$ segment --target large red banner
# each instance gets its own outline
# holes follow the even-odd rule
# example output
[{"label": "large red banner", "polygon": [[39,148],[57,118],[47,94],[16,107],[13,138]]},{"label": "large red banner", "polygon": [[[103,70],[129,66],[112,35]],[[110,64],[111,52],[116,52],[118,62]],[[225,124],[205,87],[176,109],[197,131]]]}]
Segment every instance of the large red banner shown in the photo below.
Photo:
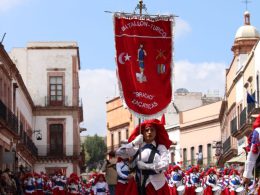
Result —
[{"label": "large red banner", "polygon": [[116,56],[117,67],[117,71],[121,96],[128,107],[135,114],[145,117],[151,117],[160,113],[165,110],[171,101],[172,93],[171,79],[172,53],[172,29],[173,17],[142,17],[133,15],[114,14],[115,34]]}]

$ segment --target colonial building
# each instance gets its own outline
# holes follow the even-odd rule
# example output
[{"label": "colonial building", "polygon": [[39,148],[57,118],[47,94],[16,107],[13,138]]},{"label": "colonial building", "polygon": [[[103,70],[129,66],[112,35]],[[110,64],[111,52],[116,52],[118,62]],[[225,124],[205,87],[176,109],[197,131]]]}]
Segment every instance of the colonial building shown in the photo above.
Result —
[{"label": "colonial building", "polygon": [[82,104],[79,100],[79,85],[78,72],[80,69],[79,49],[76,42],[31,42],[24,48],[15,48],[10,52],[10,56],[20,72],[25,85],[33,100],[29,102],[31,107],[27,106],[27,109],[31,111],[33,116],[28,111],[23,117],[24,121],[29,121],[26,130],[27,135],[32,139],[36,146],[38,151],[38,155],[36,160],[33,164],[34,171],[52,173],[58,169],[62,169],[67,175],[73,172],[79,173],[79,167],[81,162],[80,153],[80,129],[79,125],[83,118]]},{"label": "colonial building", "polygon": [[244,25],[239,28],[236,33],[234,42],[232,49],[234,55],[230,65],[226,71],[225,98],[226,108],[222,119],[222,136],[223,148],[222,161],[225,162],[238,154],[243,153],[243,148],[246,144],[246,137],[252,129],[253,116],[259,113],[259,103],[259,75],[260,65],[259,56],[260,52],[259,45],[259,34],[256,28],[250,24],[250,14],[247,10],[244,14]]},{"label": "colonial building", "polygon": [[106,114],[107,120],[106,118],[107,124],[107,150],[108,152],[116,150],[120,145],[121,140],[127,140],[130,134],[130,133],[135,127],[138,123],[135,123],[133,116],[126,107],[122,104],[122,99],[121,101],[120,97],[116,97],[106,102]]},{"label": "colonial building", "polygon": [[176,145],[172,145],[170,148],[170,162],[174,162],[177,163],[181,161],[182,161],[182,154],[180,142],[180,126],[179,113],[188,110],[195,108],[218,101],[222,100],[221,99],[218,94],[219,93],[209,93],[205,95],[204,95],[200,92],[190,92],[186,89],[184,88],[180,88],[175,91],[174,95],[174,99],[173,103],[168,106],[167,111],[165,114],[165,120],[166,122],[165,127],[168,132],[170,139],[177,142]]},{"label": "colonial building", "polygon": [[180,142],[182,157],[182,162],[183,166],[193,165],[197,164],[197,160],[201,157],[201,165],[213,165],[217,162],[216,151],[215,147],[216,143],[221,142],[220,114],[223,113],[222,108],[223,110],[222,100],[217,102],[213,103],[202,106],[192,109],[186,111],[180,112]]},{"label": "colonial building", "polygon": [[37,159],[37,148],[32,140],[33,114],[34,104],[31,97],[19,72],[15,65],[5,50],[3,45],[0,43],[0,131],[0,169],[3,170],[7,168],[11,170],[16,171],[20,166],[32,168]]}]

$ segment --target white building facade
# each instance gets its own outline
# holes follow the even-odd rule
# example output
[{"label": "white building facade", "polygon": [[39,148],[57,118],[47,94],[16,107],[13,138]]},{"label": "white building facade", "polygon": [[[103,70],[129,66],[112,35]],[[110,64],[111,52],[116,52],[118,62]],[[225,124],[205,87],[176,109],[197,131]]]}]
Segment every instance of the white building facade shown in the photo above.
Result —
[{"label": "white building facade", "polygon": [[31,96],[35,106],[33,110],[33,118],[31,115],[32,132],[32,138],[38,150],[38,156],[33,168],[37,172],[45,172],[51,174],[60,169],[68,175],[73,172],[79,173],[81,160],[80,153],[80,129],[79,125],[83,118],[82,104],[79,100],[79,83],[78,72],[80,69],[80,64],[79,49],[76,42],[31,42],[24,48],[15,48],[9,53],[20,72],[23,80]]}]

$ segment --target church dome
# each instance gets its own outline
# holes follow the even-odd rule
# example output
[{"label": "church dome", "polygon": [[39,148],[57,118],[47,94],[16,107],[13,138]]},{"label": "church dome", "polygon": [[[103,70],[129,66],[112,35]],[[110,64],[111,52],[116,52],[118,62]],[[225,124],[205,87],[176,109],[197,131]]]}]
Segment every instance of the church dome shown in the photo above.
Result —
[{"label": "church dome", "polygon": [[258,31],[254,26],[250,25],[250,14],[247,10],[244,14],[244,25],[239,28],[236,33],[235,37],[236,41],[238,39],[246,39],[255,38],[259,38],[260,36]]},{"label": "church dome", "polygon": [[186,93],[186,94],[190,92],[185,88],[178,88],[176,91],[176,93]]}]

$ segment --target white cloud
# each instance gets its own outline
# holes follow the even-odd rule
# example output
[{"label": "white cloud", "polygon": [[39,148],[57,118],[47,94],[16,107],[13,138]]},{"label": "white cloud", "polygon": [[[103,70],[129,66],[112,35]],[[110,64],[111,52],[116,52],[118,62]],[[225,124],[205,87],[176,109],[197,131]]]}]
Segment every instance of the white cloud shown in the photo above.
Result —
[{"label": "white cloud", "polygon": [[189,23],[188,23],[185,21],[179,18],[176,18],[175,23],[176,21],[175,28],[175,37],[178,38],[182,36],[184,36],[192,31],[191,27],[190,27]]},{"label": "white cloud", "polygon": [[84,119],[84,123],[81,125],[87,128],[87,132],[82,133],[82,135],[88,134],[92,135],[96,133],[100,135],[106,135],[106,101],[118,95],[118,91],[116,74],[114,70],[98,69],[91,70],[87,69],[80,71],[80,78],[79,76],[80,84],[80,95],[82,99],[83,103]]},{"label": "white cloud", "polygon": [[0,0],[0,12],[6,11],[9,10],[14,7],[25,2],[26,1],[28,0]]},{"label": "white cloud", "polygon": [[[106,135],[106,101],[114,97],[118,96],[118,91],[116,74],[114,70],[98,69],[91,70],[88,69],[80,71],[80,95],[83,101],[84,121],[85,122],[81,125],[89,129],[80,135],[92,135],[96,133],[100,135]],[[198,63],[192,63],[188,61],[179,61],[175,63],[175,85],[174,83],[175,90],[178,88],[186,88],[192,92],[200,92],[207,93],[209,89],[210,91],[219,90],[221,96],[224,92],[225,69],[226,65],[223,63],[208,62]]]},{"label": "white cloud", "polygon": [[209,91],[213,92],[215,90],[219,90],[219,94],[222,96],[224,94],[225,76],[225,70],[226,64],[222,63],[213,62],[193,63],[192,63],[188,61],[179,61],[175,63],[175,79],[174,77],[175,85],[175,90],[178,88],[186,88],[190,91],[207,93]]}]

